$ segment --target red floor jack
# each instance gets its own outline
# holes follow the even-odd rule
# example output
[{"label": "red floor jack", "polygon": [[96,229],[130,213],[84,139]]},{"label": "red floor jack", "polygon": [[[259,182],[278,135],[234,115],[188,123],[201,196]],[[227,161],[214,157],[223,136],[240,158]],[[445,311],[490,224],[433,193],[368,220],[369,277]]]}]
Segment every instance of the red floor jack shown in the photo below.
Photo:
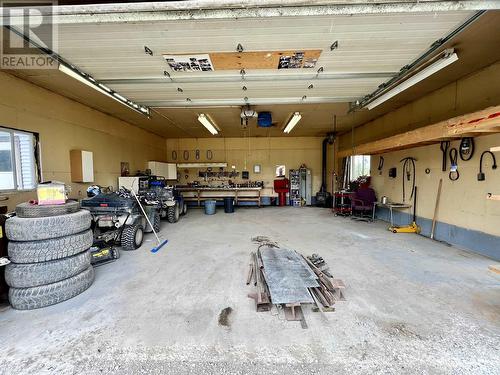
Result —
[{"label": "red floor jack", "polygon": [[285,176],[284,178],[276,179],[274,181],[274,189],[278,194],[279,202],[278,206],[286,206],[286,195],[289,191],[289,181]]}]

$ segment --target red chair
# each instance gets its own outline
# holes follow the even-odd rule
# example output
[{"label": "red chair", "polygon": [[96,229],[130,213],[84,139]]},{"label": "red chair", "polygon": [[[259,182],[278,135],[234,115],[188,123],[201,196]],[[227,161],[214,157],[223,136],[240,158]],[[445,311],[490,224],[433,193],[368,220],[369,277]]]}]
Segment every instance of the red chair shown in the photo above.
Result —
[{"label": "red chair", "polygon": [[354,194],[351,200],[351,204],[352,212],[353,219],[358,219],[368,221],[372,221],[373,216],[374,204],[377,201],[375,191],[371,188],[359,188]]}]

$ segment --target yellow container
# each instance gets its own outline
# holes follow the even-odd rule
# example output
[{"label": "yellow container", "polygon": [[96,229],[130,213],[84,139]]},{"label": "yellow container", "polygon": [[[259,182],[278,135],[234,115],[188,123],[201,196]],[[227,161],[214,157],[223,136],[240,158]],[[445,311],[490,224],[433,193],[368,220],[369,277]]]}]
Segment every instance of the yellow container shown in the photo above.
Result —
[{"label": "yellow container", "polygon": [[61,183],[51,183],[47,184],[42,184],[38,185],[37,190],[38,205],[52,205],[63,204],[66,202],[66,198],[65,185]]}]

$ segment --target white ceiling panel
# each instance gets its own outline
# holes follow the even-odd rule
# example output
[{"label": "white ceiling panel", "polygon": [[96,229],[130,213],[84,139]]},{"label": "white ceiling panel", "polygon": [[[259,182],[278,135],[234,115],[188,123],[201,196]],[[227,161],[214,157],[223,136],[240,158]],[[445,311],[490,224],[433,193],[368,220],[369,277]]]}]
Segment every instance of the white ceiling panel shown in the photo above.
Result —
[{"label": "white ceiling panel", "polygon": [[[366,95],[428,49],[434,41],[446,35],[472,16],[473,12],[443,12],[435,13],[376,14],[347,16],[287,17],[256,19],[224,19],[168,21],[144,23],[123,23],[65,24],[59,26],[59,53],[77,67],[109,85],[118,92],[139,103],[168,104],[176,105],[188,99],[223,104],[233,104],[246,98],[259,104],[272,103],[277,99],[295,102],[305,95],[316,102],[351,101]],[[218,70],[211,72],[173,72],[163,59],[162,54],[234,52],[239,42],[246,51],[269,51],[322,49],[315,69],[265,70],[246,70],[246,79],[263,76],[243,83],[238,71]],[[376,74],[371,78],[337,79],[333,77],[315,82],[316,69],[323,67],[323,76],[330,74]],[[165,84],[147,84],[140,79],[165,79]],[[338,48],[331,52],[330,45],[338,40]],[[145,45],[155,53],[151,56],[144,52]],[[188,83],[178,83],[175,79],[190,79]],[[219,77],[232,81],[214,83]],[[310,83],[314,83],[314,90],[306,90]],[[164,71],[170,72],[171,80],[164,76]],[[242,84],[249,89],[245,92],[241,91]],[[181,87],[184,91],[180,94],[176,87]],[[118,79],[128,81],[114,83]]]},{"label": "white ceiling panel", "polygon": [[[129,23],[60,25],[60,54],[82,69],[101,79],[124,77],[130,78],[132,73],[127,70],[132,68],[133,77],[145,77],[155,73],[160,75],[167,66],[161,57],[161,53],[202,53],[224,51],[234,51],[238,43],[242,44],[246,51],[302,49],[324,49],[318,64],[328,71],[398,71],[403,63],[407,63],[427,49],[431,43],[445,35],[472,15],[469,11],[430,14],[407,14],[317,17],[275,18],[270,19],[216,20],[166,22],[149,24]],[[144,44],[152,49],[157,56],[144,55]],[[339,40],[339,48],[333,52],[329,50],[330,44]]]}]

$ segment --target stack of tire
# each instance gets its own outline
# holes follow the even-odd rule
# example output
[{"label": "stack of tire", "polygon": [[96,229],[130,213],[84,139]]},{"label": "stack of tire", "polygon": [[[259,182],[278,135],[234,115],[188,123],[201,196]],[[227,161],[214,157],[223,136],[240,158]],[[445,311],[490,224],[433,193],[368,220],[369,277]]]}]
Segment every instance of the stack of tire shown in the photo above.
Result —
[{"label": "stack of tire", "polygon": [[8,247],[8,252],[11,263],[6,266],[5,275],[6,282],[10,286],[9,295],[9,301],[14,309],[29,310],[49,306],[69,299],[81,293],[90,287],[94,279],[94,272],[91,262],[90,248],[93,241],[93,235],[91,229],[91,216],[88,211],[80,209],[79,203],[75,201],[69,201],[61,205],[35,205],[28,203],[21,203],[16,208],[16,216],[9,218],[5,224],[6,235],[9,240]]}]

